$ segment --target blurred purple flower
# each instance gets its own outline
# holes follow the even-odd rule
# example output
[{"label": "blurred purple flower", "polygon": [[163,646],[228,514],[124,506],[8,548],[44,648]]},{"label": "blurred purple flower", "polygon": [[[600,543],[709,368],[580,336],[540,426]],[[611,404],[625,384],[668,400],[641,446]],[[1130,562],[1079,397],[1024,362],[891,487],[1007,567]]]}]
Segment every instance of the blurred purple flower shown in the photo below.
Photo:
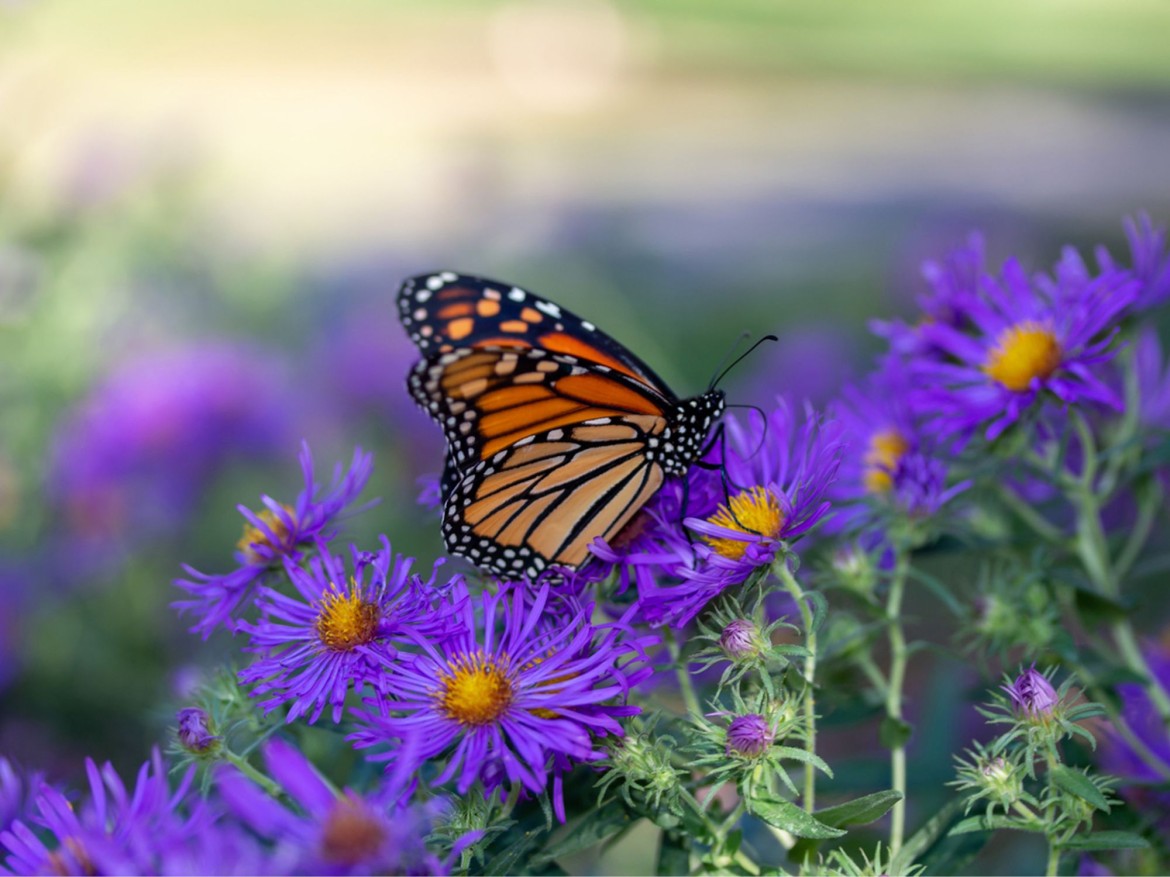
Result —
[{"label": "blurred purple flower", "polygon": [[241,622],[237,629],[252,638],[247,650],[264,656],[238,674],[242,683],[255,685],[253,696],[273,695],[259,704],[267,712],[289,702],[288,723],[307,713],[309,723],[315,723],[328,703],[332,705],[332,722],[339,723],[349,687],[359,690],[368,685],[383,696],[389,692],[398,655],[395,645],[448,635],[456,607],[440,598],[463,580],[458,576],[440,589],[435,583],[442,560],[436,561],[429,580],[410,574],[414,559],[392,554],[389,541],[382,536],[383,547],[377,554],[353,551],[352,574],[347,576],[345,562],[325,549],[303,567],[285,557],[285,569],[297,593],[291,597],[264,586],[257,601],[262,617],[255,623]]},{"label": "blurred purple flower", "polygon": [[211,478],[230,461],[241,458],[265,458],[291,441],[295,395],[282,363],[258,350],[220,342],[138,356],[124,363],[97,386],[60,422],[51,452],[49,490],[74,535],[96,541],[142,539],[175,528],[190,515]]},{"label": "blurred purple flower", "polygon": [[372,468],[372,456],[356,448],[349,469],[345,474],[340,463],[336,465],[330,485],[321,491],[314,480],[311,453],[307,443],[302,443],[300,461],[305,484],[294,506],[287,506],[266,495],[261,496],[265,509],[258,514],[242,505],[237,507],[247,522],[236,553],[237,568],[225,574],[210,576],[185,565],[184,569],[192,579],[175,579],[175,585],[193,595],[194,599],[172,603],[181,613],[192,611],[200,618],[191,629],[206,638],[221,624],[233,631],[238,623],[238,616],[257,583],[268,573],[280,568],[285,559],[300,560],[306,548],[327,542],[336,535],[336,523],[367,482]]},{"label": "blurred purple flower", "polygon": [[872,321],[870,325],[874,333],[889,340],[893,351],[899,355],[916,356],[930,353],[935,349],[930,339],[921,331],[923,326],[935,323],[961,330],[968,328],[971,305],[977,301],[985,270],[985,249],[982,235],[972,232],[965,244],[954,248],[941,262],[927,261],[922,265],[922,274],[930,290],[917,298],[923,316],[917,326],[909,326],[900,320]]},{"label": "blurred purple flower", "polygon": [[[1139,283],[1139,290],[1132,306],[1136,311],[1145,311],[1166,301],[1170,296],[1170,251],[1167,247],[1167,233],[1165,227],[1154,224],[1147,214],[1141,213],[1135,216],[1125,218],[1123,222],[1130,249],[1131,265],[1130,270]],[[1105,248],[1100,246],[1097,251],[1097,260],[1103,272],[1114,271],[1120,268]]]},{"label": "blurred purple flower", "polygon": [[1170,369],[1163,356],[1162,346],[1156,330],[1148,325],[1138,335],[1135,352],[1135,366],[1139,399],[1139,417],[1144,426],[1163,431],[1170,431]]},{"label": "blurred purple flower", "polygon": [[42,781],[38,775],[24,776],[4,757],[0,755],[0,832],[6,831],[15,820],[28,820],[33,788],[38,788]]},{"label": "blurred purple flower", "polygon": [[[1170,731],[1164,724],[1146,687],[1138,683],[1121,683],[1116,686],[1121,702],[1121,719],[1162,766],[1162,772],[1149,763],[1112,727],[1100,742],[1099,749],[1102,769],[1122,779],[1120,791],[1130,803],[1146,812],[1170,814],[1170,793],[1150,786],[1165,784],[1164,771],[1170,771]],[[1153,675],[1150,685],[1157,685],[1170,695],[1170,646],[1163,642],[1147,643],[1142,650]],[[1170,827],[1170,821],[1162,819],[1163,827]]]},{"label": "blurred purple flower", "polygon": [[168,873],[163,864],[175,849],[188,845],[194,837],[205,843],[211,842],[207,832],[214,820],[211,811],[198,796],[187,798],[195,768],[189,769],[173,793],[168,786],[166,770],[157,749],[139,772],[135,786],[131,791],[108,763],[100,768],[89,758],[86,763],[91,795],[79,806],[74,806],[60,790],[42,782],[35,797],[36,823],[45,830],[34,831],[20,819],[0,836],[0,844],[9,854],[0,867],[16,874],[48,873],[61,874],[131,874]]},{"label": "blurred purple flower", "polygon": [[423,844],[440,801],[432,801],[429,807],[407,806],[400,803],[401,790],[388,785],[368,796],[349,790],[337,793],[323,780],[303,754],[290,744],[274,738],[263,747],[267,769],[296,806],[295,811],[280,803],[232,767],[222,766],[216,773],[217,787],[232,814],[274,846],[270,855],[282,873],[309,874],[429,874],[448,873],[446,866]]}]

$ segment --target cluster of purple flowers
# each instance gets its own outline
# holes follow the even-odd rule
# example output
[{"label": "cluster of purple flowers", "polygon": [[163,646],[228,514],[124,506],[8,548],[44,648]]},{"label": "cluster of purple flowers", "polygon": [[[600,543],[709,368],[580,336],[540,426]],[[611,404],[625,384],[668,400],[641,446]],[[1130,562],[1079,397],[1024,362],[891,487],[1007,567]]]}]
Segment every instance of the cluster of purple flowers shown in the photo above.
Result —
[{"label": "cluster of purple flowers", "polygon": [[[1144,220],[1128,224],[1133,266],[1124,268],[1102,251],[1095,273],[1070,249],[1051,273],[1031,275],[1012,259],[997,273],[986,270],[982,241],[975,236],[940,263],[927,265],[922,321],[878,325],[891,347],[871,376],[845,390],[826,415],[779,398],[771,408],[725,419],[720,439],[684,479],[669,481],[615,540],[593,543],[594,559],[577,572],[476,590],[459,574],[441,577],[442,559],[424,575],[384,537],[376,552],[335,546],[340,522],[353,508],[371,473],[372,457],[360,451],[324,485],[316,483],[308,445],[300,453],[305,486],[290,505],[264,495],[261,511],[238,507],[245,521],[232,570],[211,575],[189,568],[176,583],[188,596],[175,604],[204,638],[222,628],[242,637],[251,661],[237,677],[265,713],[281,712],[285,721],[346,723],[347,741],[386,774],[370,793],[333,789],[296,748],[275,738],[264,748],[268,771],[287,804],[238,767],[216,760],[227,741],[198,709],[180,712],[178,741],[195,758],[217,763],[211,798],[191,792],[193,770],[171,791],[157,752],[129,791],[111,768],[89,764],[90,797],[78,808],[58,789],[0,764],[0,873],[265,873],[434,873],[449,866],[422,843],[443,807],[422,783],[489,800],[546,795],[564,822],[563,780],[575,767],[605,760],[601,739],[623,735],[622,720],[639,712],[628,696],[651,675],[657,641],[645,627],[688,625],[720,597],[791,568],[793,546],[822,526],[868,547],[886,542],[892,527],[932,520],[971,484],[950,474],[972,443],[996,442],[1021,425],[1057,423],[1070,406],[1119,411],[1126,400],[1112,364],[1126,318],[1170,298],[1170,261],[1163,232]],[[1135,355],[1141,419],[1152,428],[1170,429],[1170,381],[1155,340],[1142,338]],[[751,711],[730,718],[723,754],[749,761],[763,757],[778,738],[772,718]],[[770,645],[770,633],[741,618],[725,627],[718,641],[726,658],[743,661]],[[1055,696],[1045,676],[1030,671],[1009,692],[1022,711],[1039,716]],[[594,585],[608,579],[613,602],[595,614]],[[63,480],[88,483],[83,471]]]},{"label": "cluster of purple flowers", "polygon": [[[594,624],[592,603],[522,583],[501,585],[499,592],[472,595],[460,574],[440,581],[441,559],[426,578],[413,571],[413,559],[394,554],[386,537],[376,553],[350,548],[346,558],[330,546],[339,519],[355,501],[369,474],[370,459],[358,451],[348,472],[336,471],[331,486],[321,491],[314,483],[308,448],[301,453],[306,485],[293,507],[267,497],[260,515],[240,507],[247,523],[233,570],[218,576],[194,572],[176,583],[192,597],[175,605],[198,618],[191,630],[207,635],[222,626],[248,639],[244,650],[257,656],[238,676],[266,713],[283,708],[286,721],[343,720],[350,692],[364,695],[364,707],[350,711],[353,744],[392,771],[415,776],[427,763],[445,763],[434,782],[440,786],[453,778],[461,795],[477,783],[489,797],[505,782],[535,795],[549,790],[562,820],[561,784],[564,774],[578,764],[602,759],[595,738],[623,733],[618,719],[639,712],[624,702],[629,690],[651,672],[646,666],[648,638],[636,636],[626,624]],[[213,735],[189,719],[182,728],[201,753]],[[241,781],[231,781],[235,798],[263,794]]]}]

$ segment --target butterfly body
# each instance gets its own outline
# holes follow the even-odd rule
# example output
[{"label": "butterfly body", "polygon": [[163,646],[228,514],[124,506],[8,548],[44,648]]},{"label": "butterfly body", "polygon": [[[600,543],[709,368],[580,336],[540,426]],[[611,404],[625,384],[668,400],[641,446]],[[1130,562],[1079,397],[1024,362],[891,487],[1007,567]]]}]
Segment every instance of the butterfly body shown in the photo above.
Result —
[{"label": "butterfly body", "polygon": [[443,534],[448,550],[499,576],[535,578],[551,568],[576,569],[589,559],[588,545],[596,538],[613,539],[670,476],[682,477],[702,453],[712,426],[724,410],[723,394],[716,389],[681,401],[643,362],[592,324],[522,289],[488,280],[445,272],[408,279],[398,298],[401,320],[423,355],[408,377],[410,394],[442,426],[448,445],[443,481]]}]

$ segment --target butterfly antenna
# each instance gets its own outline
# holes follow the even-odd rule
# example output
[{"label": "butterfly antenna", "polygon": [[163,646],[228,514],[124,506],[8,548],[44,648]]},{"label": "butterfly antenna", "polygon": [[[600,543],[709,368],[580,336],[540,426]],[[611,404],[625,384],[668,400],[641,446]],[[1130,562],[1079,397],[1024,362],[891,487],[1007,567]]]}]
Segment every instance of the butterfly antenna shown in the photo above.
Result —
[{"label": "butterfly antenna", "polygon": [[[717,376],[713,378],[708,387],[708,391],[713,390],[734,367],[758,348],[762,343],[770,341],[775,342],[779,340],[777,336],[769,334],[762,337],[755,342],[743,353],[737,357],[727,366],[723,368],[721,362],[722,371],[717,371]],[[747,339],[748,333],[744,333],[740,339]],[[731,352],[734,352],[734,345]],[[732,354],[729,352],[728,357]]]},{"label": "butterfly antenna", "polygon": [[761,407],[753,404],[745,403],[727,403],[726,408],[743,408],[753,410],[760,415],[763,427],[762,431],[761,440],[757,447],[749,456],[753,457],[761,451],[766,443],[767,439],[767,433],[769,424],[767,415]]}]

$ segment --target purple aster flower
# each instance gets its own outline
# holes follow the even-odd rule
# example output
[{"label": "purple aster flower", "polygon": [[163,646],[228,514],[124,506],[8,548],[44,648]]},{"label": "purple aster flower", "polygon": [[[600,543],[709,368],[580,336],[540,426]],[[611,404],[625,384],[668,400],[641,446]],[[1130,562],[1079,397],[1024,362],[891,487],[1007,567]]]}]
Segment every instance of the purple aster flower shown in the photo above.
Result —
[{"label": "purple aster flower", "polygon": [[332,789],[297,748],[274,738],[265,745],[264,754],[269,774],[282,786],[295,806],[292,810],[274,799],[233,767],[223,766],[216,773],[217,788],[232,814],[273,845],[272,855],[284,873],[313,874],[428,874],[447,873],[444,865],[424,844],[436,807],[410,807],[401,803],[401,790],[389,785],[367,796],[348,789],[338,792]]},{"label": "purple aster flower", "polygon": [[180,710],[177,715],[177,728],[176,735],[181,746],[189,752],[196,755],[204,755],[218,748],[222,738],[211,731],[209,715],[202,708],[188,707]]},{"label": "purple aster flower", "polygon": [[1052,714],[1059,701],[1058,695],[1048,678],[1033,666],[1017,677],[1011,685],[1003,687],[1010,697],[1016,710],[1030,719],[1043,719]]},{"label": "purple aster flower", "polygon": [[258,350],[221,343],[146,354],[130,359],[92,390],[61,422],[51,452],[49,490],[74,536],[107,546],[112,539],[143,538],[172,529],[191,514],[211,478],[229,462],[241,458],[266,459],[291,439],[296,401],[290,378],[281,362]]},{"label": "purple aster flower", "polygon": [[398,654],[395,644],[445,635],[452,623],[453,606],[440,599],[460,578],[439,589],[435,583],[441,560],[437,561],[427,582],[410,572],[415,560],[392,553],[389,541],[383,535],[381,551],[374,554],[353,550],[352,575],[346,576],[344,561],[324,548],[303,567],[286,557],[285,567],[296,594],[291,596],[263,586],[257,601],[262,617],[255,623],[241,622],[237,629],[252,638],[247,650],[264,656],[239,674],[242,683],[255,684],[254,695],[273,695],[259,704],[267,712],[289,702],[288,723],[307,713],[310,724],[316,722],[327,704],[332,704],[332,720],[339,723],[348,690],[371,686],[383,696],[389,691]]},{"label": "purple aster flower", "polygon": [[966,438],[981,428],[991,441],[1049,397],[1065,404],[1089,404],[1120,408],[1123,402],[1094,369],[1113,357],[1112,343],[1120,316],[1132,302],[1139,288],[1127,273],[1107,272],[1074,289],[1059,283],[1037,283],[1029,278],[1017,261],[1008,260],[999,278],[985,278],[981,297],[966,302],[971,331],[940,323],[923,324],[918,331],[936,353],[913,356],[907,361],[917,390],[913,401],[940,435]]},{"label": "purple aster flower", "polygon": [[849,449],[843,456],[840,470],[830,492],[837,514],[829,526],[834,531],[856,530],[876,523],[883,513],[893,511],[912,518],[932,517],[951,498],[969,486],[968,481],[947,489],[947,466],[939,457],[928,432],[924,430],[909,402],[910,388],[906,372],[898,359],[889,356],[862,384],[846,388],[832,415],[842,426],[843,438]]},{"label": "purple aster flower", "polygon": [[[1132,264],[1130,270],[1139,283],[1139,290],[1132,306],[1135,311],[1145,311],[1166,301],[1170,296],[1170,251],[1167,247],[1166,228],[1154,224],[1147,214],[1142,213],[1134,217],[1126,217],[1123,222],[1130,249]],[[1113,271],[1118,269],[1111,255],[1102,247],[1097,250],[1097,258],[1102,271]]]},{"label": "purple aster flower", "polygon": [[191,629],[206,638],[220,625],[236,630],[239,615],[257,583],[268,573],[280,568],[284,559],[300,560],[306,548],[334,537],[338,518],[366,484],[372,468],[372,456],[356,449],[348,472],[344,473],[340,464],[336,465],[330,486],[321,491],[314,481],[311,454],[307,443],[302,443],[300,461],[306,485],[292,507],[265,496],[260,497],[265,507],[259,514],[241,505],[237,507],[247,522],[236,551],[237,568],[225,574],[208,575],[185,565],[184,569],[191,578],[176,580],[174,584],[193,595],[194,599],[172,603],[181,612],[193,611],[200,619]]},{"label": "purple aster flower", "polygon": [[436,781],[437,785],[455,778],[457,791],[464,795],[478,778],[490,793],[505,780],[538,794],[553,780],[553,799],[560,819],[565,818],[560,791],[561,775],[573,763],[602,759],[603,753],[594,747],[592,735],[623,734],[617,719],[640,711],[618,703],[641,674],[631,668],[631,646],[620,641],[618,628],[612,625],[594,626],[590,621],[592,606],[565,607],[552,624],[545,615],[551,589],[545,584],[531,600],[520,587],[480,598],[482,626],[477,626],[473,604],[464,605],[459,626],[445,639],[421,643],[423,650],[412,664],[395,666],[391,683],[398,700],[386,705],[388,714],[362,713],[364,726],[352,738],[359,749],[402,741],[402,745],[371,756],[371,760],[402,764],[409,760],[414,768],[429,760],[445,756],[448,762]]},{"label": "purple aster flower", "polygon": [[747,714],[734,717],[726,731],[726,751],[728,755],[737,755],[747,758],[757,758],[764,754],[775,741],[775,734],[768,721],[762,714]]},{"label": "purple aster flower", "polygon": [[873,321],[870,326],[874,333],[889,340],[894,351],[899,354],[913,356],[923,355],[934,350],[932,342],[921,330],[924,325],[939,324],[962,330],[968,327],[971,304],[979,298],[979,287],[985,272],[985,248],[982,236],[973,232],[965,244],[953,249],[942,262],[928,261],[922,265],[922,274],[929,287],[928,293],[919,296],[918,301],[923,316],[918,325],[909,326],[900,320],[884,321]]},{"label": "purple aster flower", "polygon": [[174,847],[188,844],[191,838],[203,835],[213,822],[212,813],[197,796],[186,801],[195,769],[188,770],[174,792],[170,790],[160,754],[155,750],[151,759],[140,769],[134,789],[128,790],[110,764],[99,767],[87,758],[90,797],[80,806],[74,806],[61,791],[42,782],[36,797],[37,822],[45,830],[35,832],[21,820],[14,821],[9,830],[0,834],[0,845],[9,853],[1,868],[15,874],[46,873],[69,874],[130,874],[161,873],[163,861]]},{"label": "purple aster flower", "polygon": [[684,523],[704,540],[694,546],[697,560],[693,571],[680,567],[681,583],[640,587],[639,598],[647,618],[664,618],[679,626],[690,620],[713,598],[730,587],[744,582],[755,570],[768,566],[794,542],[826,517],[829,507],[825,493],[836,477],[842,451],[837,424],[823,424],[811,409],[805,409],[803,424],[798,425],[787,404],[781,401],[765,419],[752,412],[746,426],[733,417],[726,418],[722,461],[728,483],[738,491],[706,518],[689,517]]}]

